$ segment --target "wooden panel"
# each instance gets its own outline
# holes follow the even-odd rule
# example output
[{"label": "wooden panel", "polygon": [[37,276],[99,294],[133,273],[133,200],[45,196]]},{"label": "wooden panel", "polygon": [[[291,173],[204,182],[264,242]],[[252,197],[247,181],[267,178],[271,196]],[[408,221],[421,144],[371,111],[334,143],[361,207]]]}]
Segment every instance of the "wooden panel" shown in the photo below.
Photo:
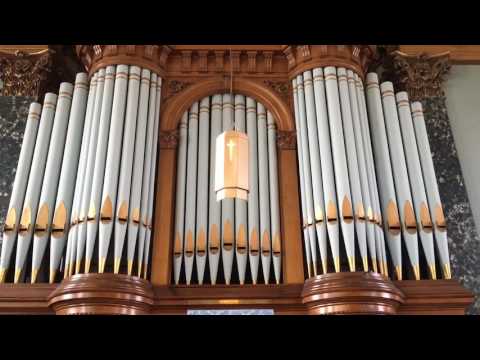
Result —
[{"label": "wooden panel", "polygon": [[304,283],[303,253],[301,233],[301,224],[299,200],[298,187],[298,177],[296,157],[296,149],[279,149],[279,175],[280,197],[281,222],[282,234],[282,246],[283,250],[282,259],[283,283],[289,284]]},{"label": "wooden panel", "polygon": [[17,51],[22,51],[26,53],[34,53],[48,49],[48,45],[0,45],[0,52],[14,53]]},{"label": "wooden panel", "polygon": [[160,149],[158,165],[156,193],[155,220],[153,226],[154,232],[152,252],[152,266],[151,281],[153,285],[166,285],[170,283],[172,265],[171,260],[173,252],[173,232],[174,208],[176,153],[176,148],[165,148]]},{"label": "wooden panel", "polygon": [[400,45],[399,48],[400,51],[409,55],[416,55],[420,53],[425,52],[429,54],[438,54],[448,52],[450,52],[450,56],[452,64],[480,64],[480,45]]}]

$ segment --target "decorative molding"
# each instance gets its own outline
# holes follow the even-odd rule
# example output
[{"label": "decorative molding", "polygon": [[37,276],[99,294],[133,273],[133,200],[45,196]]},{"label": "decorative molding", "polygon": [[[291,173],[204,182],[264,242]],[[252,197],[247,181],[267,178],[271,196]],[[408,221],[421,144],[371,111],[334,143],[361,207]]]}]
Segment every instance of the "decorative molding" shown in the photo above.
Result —
[{"label": "decorative molding", "polygon": [[3,87],[0,91],[0,94],[4,96],[31,96],[37,98],[41,95],[42,91],[53,70],[53,55],[55,51],[49,49],[30,54],[22,51],[17,51],[12,54],[10,53],[0,52],[0,78],[3,83]]},{"label": "decorative molding", "polygon": [[167,82],[167,93],[165,97],[164,96],[164,100],[166,100],[176,95],[181,92],[192,84],[192,82],[189,82],[177,80],[171,80]]},{"label": "decorative molding", "polygon": [[264,80],[264,84],[271,88],[284,98],[288,98],[290,94],[290,88],[288,83],[287,82],[277,81],[268,80]]},{"label": "decorative molding", "polygon": [[276,134],[277,136],[277,147],[281,149],[286,150],[296,149],[296,132],[294,131],[283,131],[277,130]]},{"label": "decorative molding", "polygon": [[333,66],[349,68],[363,78],[367,70],[370,63],[374,57],[376,52],[376,47],[371,45],[292,45],[287,45],[283,47],[283,52],[287,59],[288,63],[289,77],[290,79],[306,71],[318,67]]},{"label": "decorative molding", "polygon": [[421,53],[426,53],[431,55],[435,54],[439,54],[443,53],[450,52],[450,60],[452,64],[480,64],[480,45],[398,45],[398,50],[405,54],[412,55],[417,55]]},{"label": "decorative molding", "polygon": [[162,76],[165,72],[166,63],[169,55],[173,49],[171,46],[165,45],[76,45],[76,51],[78,56],[82,62],[85,68],[91,75],[99,69],[111,65],[122,64],[133,65],[148,69]]},{"label": "decorative molding", "polygon": [[160,131],[159,136],[159,145],[160,149],[173,149],[177,147],[179,139],[179,131],[177,130],[174,130],[170,131]]},{"label": "decorative molding", "polygon": [[419,101],[429,97],[444,96],[444,92],[442,86],[446,79],[451,67],[449,53],[431,55],[424,53],[416,55],[408,55],[399,51],[394,51],[390,56],[390,60],[387,66],[387,72],[398,90],[408,91],[411,101]]}]

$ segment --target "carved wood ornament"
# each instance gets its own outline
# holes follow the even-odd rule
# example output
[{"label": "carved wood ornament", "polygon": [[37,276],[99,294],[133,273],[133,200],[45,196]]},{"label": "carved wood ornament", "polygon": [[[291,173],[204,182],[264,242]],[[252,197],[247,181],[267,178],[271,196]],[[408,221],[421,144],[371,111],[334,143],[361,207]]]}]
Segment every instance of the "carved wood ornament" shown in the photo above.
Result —
[{"label": "carved wood ornament", "polygon": [[451,68],[449,53],[445,53],[436,55],[430,55],[423,53],[415,56],[405,54],[399,51],[394,51],[391,55],[391,62],[389,72],[396,87],[400,90],[408,91],[411,101],[418,101],[429,97],[444,96],[444,92],[442,86]]}]

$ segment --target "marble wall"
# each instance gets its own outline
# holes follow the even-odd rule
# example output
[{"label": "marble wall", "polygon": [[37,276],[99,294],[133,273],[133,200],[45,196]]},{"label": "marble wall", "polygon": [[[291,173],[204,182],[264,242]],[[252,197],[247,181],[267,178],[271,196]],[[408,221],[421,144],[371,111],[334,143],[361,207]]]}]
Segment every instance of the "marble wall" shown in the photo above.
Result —
[{"label": "marble wall", "polygon": [[472,211],[469,201],[448,115],[447,111],[446,100],[445,96],[435,96],[422,101],[425,114],[425,118],[436,174],[438,181],[440,194],[444,207],[447,224],[449,245],[452,270],[452,276],[457,279],[467,288],[474,292],[476,296],[476,301],[468,310],[468,314],[480,314],[480,239],[476,228]]},{"label": "marble wall", "polygon": [[10,193],[12,189],[16,171],[16,167],[20,153],[28,111],[31,102],[35,100],[31,97],[0,96],[0,248],[1,246],[3,226],[7,211],[10,199]]}]

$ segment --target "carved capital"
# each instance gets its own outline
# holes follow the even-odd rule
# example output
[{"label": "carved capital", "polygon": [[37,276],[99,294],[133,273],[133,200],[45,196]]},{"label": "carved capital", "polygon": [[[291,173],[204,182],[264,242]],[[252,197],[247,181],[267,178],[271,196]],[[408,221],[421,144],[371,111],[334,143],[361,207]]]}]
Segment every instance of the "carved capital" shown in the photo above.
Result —
[{"label": "carved capital", "polygon": [[277,133],[277,144],[278,148],[288,150],[297,148],[296,147],[296,132],[294,131],[281,131],[277,130],[276,135]]},{"label": "carved capital", "polygon": [[284,47],[283,51],[288,61],[289,78],[292,78],[305,71],[320,67],[332,66],[343,67],[353,70],[362,77],[366,73],[369,64],[372,60],[376,52],[376,47],[369,45],[289,45]]},{"label": "carved capital", "polygon": [[177,147],[179,139],[179,132],[176,128],[176,130],[168,131],[160,131],[159,136],[159,145],[160,149],[173,149]]},{"label": "carved capital", "polygon": [[444,96],[444,92],[442,86],[451,68],[449,52],[435,55],[430,55],[423,53],[416,55],[408,55],[398,51],[393,51],[390,56],[390,60],[388,64],[388,73],[395,85],[396,89],[403,91],[408,91],[411,101],[418,101],[429,97],[440,96]]},{"label": "carved capital", "polygon": [[92,74],[100,68],[112,65],[124,64],[129,65],[133,65],[148,69],[162,76],[164,74],[167,59],[173,48],[167,45],[76,45],[76,51],[78,56],[87,70]]},{"label": "carved capital", "polygon": [[3,83],[3,87],[0,91],[0,94],[4,96],[29,96],[38,98],[41,94],[43,88],[48,80],[53,68],[53,54],[56,52],[50,49],[48,49],[35,53],[29,54],[21,51],[17,51],[13,54],[9,53],[0,52],[0,78]]}]

